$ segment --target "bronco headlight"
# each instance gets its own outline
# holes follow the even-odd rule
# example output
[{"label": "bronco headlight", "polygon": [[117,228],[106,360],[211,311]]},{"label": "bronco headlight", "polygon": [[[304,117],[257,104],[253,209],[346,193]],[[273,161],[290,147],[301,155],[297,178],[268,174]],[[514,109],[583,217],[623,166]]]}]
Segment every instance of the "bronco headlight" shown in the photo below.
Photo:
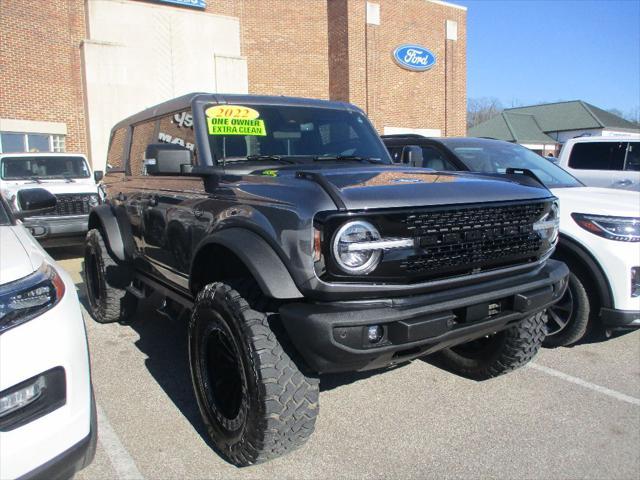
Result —
[{"label": "bronco headlight", "polygon": [[381,250],[352,248],[357,245],[361,245],[365,242],[374,242],[380,240],[380,234],[376,228],[371,224],[367,222],[358,220],[345,223],[336,233],[332,242],[334,258],[340,269],[349,274],[365,274],[370,272],[375,269],[379,262],[381,257]]},{"label": "bronco headlight", "polygon": [[35,272],[26,277],[0,286],[0,333],[25,322],[53,307],[64,295],[65,288],[63,280],[51,265],[43,263],[41,267]]},{"label": "bronco headlight", "polygon": [[378,230],[368,222],[360,220],[354,220],[346,223],[334,234],[332,245],[333,255],[337,264],[341,270],[351,275],[367,274],[374,270],[380,262],[383,250],[410,248],[414,247],[414,238],[382,238]]},{"label": "bronco headlight", "polygon": [[537,232],[542,239],[548,241],[551,246],[557,241],[559,232],[559,206],[558,202],[554,202],[548,212],[543,215],[540,219],[533,224],[533,230]]},{"label": "bronco headlight", "polygon": [[577,213],[572,213],[572,217],[577,224],[584,229],[596,235],[613,240],[629,242],[636,242],[640,241],[640,218],[592,215]]}]

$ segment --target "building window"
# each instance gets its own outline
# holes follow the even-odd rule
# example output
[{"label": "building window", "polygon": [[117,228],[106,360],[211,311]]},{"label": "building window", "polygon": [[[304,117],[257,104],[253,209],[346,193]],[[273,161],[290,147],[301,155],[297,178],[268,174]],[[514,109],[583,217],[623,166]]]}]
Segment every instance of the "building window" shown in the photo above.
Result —
[{"label": "building window", "polygon": [[63,135],[51,135],[51,137],[52,151],[58,153],[62,153],[66,151],[66,147],[65,136]]},{"label": "building window", "polygon": [[27,134],[27,151],[35,153],[38,152],[48,152],[51,150],[50,145],[50,140],[49,135],[35,134]]},{"label": "building window", "polygon": [[0,133],[0,153],[17,153],[26,151],[25,140],[25,134],[9,133]]},{"label": "building window", "polygon": [[0,153],[43,152],[65,152],[65,135],[57,135],[26,133],[0,132]]}]

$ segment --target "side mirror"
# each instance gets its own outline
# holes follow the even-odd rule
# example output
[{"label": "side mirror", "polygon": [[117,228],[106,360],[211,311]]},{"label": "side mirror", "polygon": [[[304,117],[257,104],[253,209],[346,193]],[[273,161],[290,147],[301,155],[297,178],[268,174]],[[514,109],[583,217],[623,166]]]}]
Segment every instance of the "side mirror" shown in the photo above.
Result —
[{"label": "side mirror", "polygon": [[20,218],[42,214],[50,212],[56,208],[57,200],[55,196],[47,190],[40,188],[33,188],[29,189],[23,189],[18,191],[17,198],[20,209],[16,216]]},{"label": "side mirror", "polygon": [[96,183],[98,183],[103,179],[104,175],[103,171],[99,170],[95,170],[97,171],[94,171],[94,179]]},{"label": "side mirror", "polygon": [[191,165],[193,153],[190,150],[180,145],[174,144],[149,144],[145,151],[145,161],[146,173],[149,175],[180,175],[183,170],[183,165]]},{"label": "side mirror", "polygon": [[416,145],[408,145],[403,148],[402,153],[402,163],[407,164],[414,167],[423,167],[423,155],[422,148]]}]

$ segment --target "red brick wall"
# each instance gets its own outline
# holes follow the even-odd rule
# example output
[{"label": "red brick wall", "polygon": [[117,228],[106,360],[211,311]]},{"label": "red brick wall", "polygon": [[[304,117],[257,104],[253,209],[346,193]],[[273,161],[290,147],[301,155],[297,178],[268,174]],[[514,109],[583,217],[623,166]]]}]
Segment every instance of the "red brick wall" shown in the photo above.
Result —
[{"label": "red brick wall", "polygon": [[[247,58],[249,93],[299,96],[349,101],[366,110],[381,133],[385,126],[441,129],[443,135],[464,135],[466,131],[466,11],[421,0],[380,0],[381,25],[366,25],[366,0],[210,0],[206,12],[237,17],[240,21],[242,55]],[[80,43],[86,36],[84,0],[40,0],[36,4],[22,0],[0,0],[0,118],[65,122],[68,128],[67,151],[87,152],[87,146],[80,50]],[[391,58],[393,49],[403,43],[420,43],[437,55],[437,66],[426,72],[411,72],[398,67]],[[445,41],[446,19],[458,21],[458,41]]]},{"label": "red brick wall", "polygon": [[329,87],[327,23],[327,3],[322,0],[216,0],[208,2],[207,11],[236,17],[240,19],[242,55],[247,57],[249,94],[284,95],[329,99]]},{"label": "red brick wall", "polygon": [[66,147],[68,151],[87,153],[87,148],[81,68],[80,43],[85,36],[84,2],[80,0],[56,0],[32,2],[21,0],[0,0],[0,118],[23,120],[65,122],[68,130]]},{"label": "red brick wall", "polygon": [[[367,110],[369,116],[380,131],[386,126],[414,128],[436,128],[441,130],[443,135],[465,135],[466,128],[466,11],[419,0],[379,0],[381,25],[364,25],[364,2],[352,1],[351,10],[355,19],[350,21],[350,63],[352,102]],[[436,65],[428,71],[414,72],[399,67],[393,59],[392,52],[398,46],[407,43],[417,43],[431,50],[437,57]],[[458,41],[445,40],[446,20],[458,21]],[[356,19],[360,19],[360,25],[355,24]]]}]

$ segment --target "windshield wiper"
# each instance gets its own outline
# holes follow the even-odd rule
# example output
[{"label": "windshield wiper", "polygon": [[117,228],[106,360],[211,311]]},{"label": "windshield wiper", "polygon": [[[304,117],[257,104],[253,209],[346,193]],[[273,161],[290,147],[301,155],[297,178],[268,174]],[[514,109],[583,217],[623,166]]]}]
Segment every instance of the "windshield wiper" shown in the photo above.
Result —
[{"label": "windshield wiper", "polygon": [[40,179],[38,177],[34,176],[30,176],[29,179],[34,182],[39,184],[42,183]]},{"label": "windshield wiper", "polygon": [[75,180],[69,175],[65,174],[64,176],[65,180],[69,183],[75,183]]},{"label": "windshield wiper", "polygon": [[314,157],[314,161],[321,161],[325,160],[334,161],[356,161],[372,163],[377,164],[384,163],[379,159],[371,157],[367,157],[354,155],[322,155]]}]

